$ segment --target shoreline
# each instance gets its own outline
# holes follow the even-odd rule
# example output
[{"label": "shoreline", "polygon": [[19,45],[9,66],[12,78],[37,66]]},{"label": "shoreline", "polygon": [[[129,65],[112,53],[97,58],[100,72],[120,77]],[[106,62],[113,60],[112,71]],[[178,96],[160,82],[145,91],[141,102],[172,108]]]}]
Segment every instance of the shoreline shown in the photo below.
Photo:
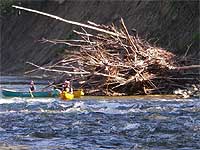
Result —
[{"label": "shoreline", "polygon": [[[82,97],[93,97],[93,98],[97,97],[100,99],[105,98],[109,99],[116,98],[124,99],[125,98],[131,99],[129,98],[139,99],[137,98],[148,99],[181,99],[186,98],[184,99],[191,98],[200,98],[200,90],[199,92],[200,85],[191,84],[190,86],[186,87],[183,89],[178,88],[178,89],[174,91],[174,94],[168,93],[170,94],[150,94],[144,95],[146,94],[136,95],[116,95],[108,96],[99,94],[95,95],[88,93],[91,90],[87,89],[88,88],[82,90],[85,92],[85,96]],[[30,83],[27,81],[15,81],[14,82],[12,78],[11,81],[4,81],[2,77],[8,78],[5,80],[9,80],[10,76],[11,78],[16,77],[16,80],[21,79],[25,79],[29,80],[34,79],[39,81],[38,83],[43,85],[47,84],[47,81],[53,79],[49,77],[50,78],[35,76],[30,76],[14,74],[10,75],[11,74],[4,74],[3,76],[1,75],[0,85],[4,85],[8,83],[11,84],[17,84]],[[77,87],[73,89],[80,89]],[[44,80],[44,84],[43,82],[40,82]],[[11,82],[12,80],[13,82]]]}]

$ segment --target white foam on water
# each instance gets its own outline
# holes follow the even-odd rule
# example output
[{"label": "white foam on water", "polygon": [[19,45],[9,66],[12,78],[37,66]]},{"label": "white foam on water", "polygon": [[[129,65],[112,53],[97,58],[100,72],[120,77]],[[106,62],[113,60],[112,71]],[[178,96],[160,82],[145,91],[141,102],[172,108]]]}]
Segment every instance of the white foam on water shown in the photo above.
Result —
[{"label": "white foam on water", "polygon": [[18,103],[22,103],[27,102],[31,103],[38,102],[47,103],[52,102],[56,100],[55,98],[24,98],[18,97],[15,97],[11,98],[1,98],[0,100],[0,104],[5,104]]},{"label": "white foam on water", "polygon": [[55,99],[53,98],[26,98],[25,101],[28,102],[35,103],[36,102],[49,103],[55,101]]},{"label": "white foam on water", "polygon": [[84,102],[80,101],[79,102],[75,102],[73,107],[76,108],[85,108],[85,106]]},{"label": "white foam on water", "polygon": [[97,106],[96,104],[92,107],[97,107],[95,108],[101,107],[101,108],[103,107],[114,108],[112,109],[116,108],[121,107],[119,106],[124,107],[129,107],[132,105],[130,104],[124,104],[117,102],[102,101],[101,101],[100,100]]},{"label": "white foam on water", "polygon": [[0,128],[0,132],[3,132],[7,130],[1,127]]},{"label": "white foam on water", "polygon": [[[107,114],[125,114],[129,112],[129,108],[133,106],[133,104],[125,104],[117,102],[101,101],[96,102],[98,103],[93,104],[89,104],[88,106],[91,110],[89,111],[98,112],[99,112]],[[120,109],[120,107],[122,107],[125,109]]]},{"label": "white foam on water", "polygon": [[131,130],[135,129],[138,129],[140,125],[139,123],[127,123],[123,128],[124,130],[128,130],[133,129]]},{"label": "white foam on water", "polygon": [[107,107],[109,108],[101,108],[98,110],[92,110],[95,112],[100,112],[106,114],[125,114],[129,112],[126,110],[121,110],[113,108]]},{"label": "white foam on water", "polygon": [[[74,105],[66,110],[62,111],[63,112],[70,112],[68,113],[75,112],[79,112],[84,113],[88,111],[87,107],[85,103],[81,101],[77,102],[75,102]],[[63,107],[63,104],[62,105]]]},{"label": "white foam on water", "polygon": [[137,112],[147,112],[147,109],[134,108],[132,108],[127,111],[129,112],[134,112],[132,113]]},{"label": "white foam on water", "polygon": [[[79,102],[75,102],[73,106],[68,109],[62,112],[80,112],[84,113],[91,112],[99,112],[107,114],[123,114],[128,113],[128,109],[126,110],[122,110],[118,108],[121,106],[125,107],[129,107],[132,106],[127,104],[123,104],[112,102],[112,103],[107,101],[103,102],[98,102],[94,104],[89,104],[85,102],[81,101],[77,101]],[[63,108],[63,105],[66,106],[64,105],[66,104],[61,104]],[[67,105],[66,107],[68,107]]]},{"label": "white foam on water", "polygon": [[5,104],[18,103],[23,103],[24,101],[24,99],[23,98],[19,98],[15,97],[13,98],[4,98],[0,99],[0,104]]},{"label": "white foam on water", "polygon": [[78,121],[73,122],[72,125],[74,126],[83,124],[82,123],[82,122],[78,120]]}]

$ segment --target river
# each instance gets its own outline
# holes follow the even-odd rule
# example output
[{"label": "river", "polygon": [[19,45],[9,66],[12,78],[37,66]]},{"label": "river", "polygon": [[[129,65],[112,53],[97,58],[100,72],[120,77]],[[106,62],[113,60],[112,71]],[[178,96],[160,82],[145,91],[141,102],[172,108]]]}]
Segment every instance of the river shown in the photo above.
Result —
[{"label": "river", "polygon": [[[127,97],[117,97],[113,98],[105,97],[84,97],[70,101],[61,101],[57,98],[42,98],[38,99],[28,98],[7,98],[0,96],[0,149],[25,150],[111,150],[183,150],[200,149],[200,99],[151,99]],[[1,76],[1,89],[6,88],[23,90],[27,90],[30,79],[24,78],[5,76]],[[41,80],[36,80],[37,85],[37,89],[44,87],[47,81]]]}]

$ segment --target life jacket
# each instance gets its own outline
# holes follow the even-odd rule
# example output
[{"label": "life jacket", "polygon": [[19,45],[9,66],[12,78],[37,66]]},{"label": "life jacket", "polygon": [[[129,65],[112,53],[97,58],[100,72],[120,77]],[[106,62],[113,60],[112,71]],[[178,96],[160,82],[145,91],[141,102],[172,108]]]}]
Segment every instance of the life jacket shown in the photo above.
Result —
[{"label": "life jacket", "polygon": [[35,86],[33,85],[31,85],[30,88],[31,91],[35,91]]}]

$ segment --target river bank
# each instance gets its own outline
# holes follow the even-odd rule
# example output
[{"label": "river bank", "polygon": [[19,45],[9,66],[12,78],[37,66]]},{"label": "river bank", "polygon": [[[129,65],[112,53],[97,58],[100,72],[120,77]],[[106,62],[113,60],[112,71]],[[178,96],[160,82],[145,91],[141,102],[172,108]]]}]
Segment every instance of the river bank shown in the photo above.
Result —
[{"label": "river bank", "polygon": [[[186,99],[193,98],[200,98],[200,87],[199,85],[195,85],[191,86],[188,85],[188,87],[185,87],[184,90],[179,89],[175,90],[173,94],[167,94],[169,95],[163,94],[143,95],[139,95],[119,96],[107,96],[103,95],[99,96],[91,94],[91,91],[88,89],[83,89],[85,96],[81,100],[94,99],[105,100],[103,99],[111,100],[114,98],[123,100],[124,99],[129,99],[127,100],[136,99],[156,100],[162,99],[160,100],[164,100],[163,99],[169,100],[173,99],[177,101],[182,101],[182,98],[188,98]],[[29,89],[30,81],[34,80],[37,90],[38,91],[39,91],[45,87],[49,87],[44,89],[49,89],[47,88],[52,89],[52,86],[49,86],[49,83],[53,83],[55,80],[54,75],[52,78],[48,77],[49,78],[44,78],[36,76],[17,76],[19,75],[5,76],[5,75],[0,77],[0,89],[6,88],[19,91],[23,91],[24,87],[27,91],[28,87]],[[74,89],[79,89],[81,85],[75,82],[76,83],[72,85]],[[0,96],[2,97],[1,93]]]}]

